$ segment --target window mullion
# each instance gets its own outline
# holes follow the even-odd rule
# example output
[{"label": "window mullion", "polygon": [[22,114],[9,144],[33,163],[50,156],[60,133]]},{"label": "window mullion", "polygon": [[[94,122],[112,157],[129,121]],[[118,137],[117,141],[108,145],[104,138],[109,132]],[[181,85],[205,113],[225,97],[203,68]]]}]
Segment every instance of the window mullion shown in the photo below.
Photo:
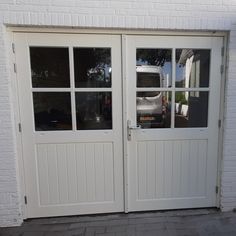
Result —
[{"label": "window mullion", "polygon": [[72,121],[72,130],[75,131],[77,130],[76,123],[76,109],[75,94],[74,71],[74,63],[73,52],[73,48],[71,45],[69,48],[69,53],[70,69],[70,80],[71,96],[71,105]]},{"label": "window mullion", "polygon": [[173,129],[175,125],[175,85],[176,73],[176,69],[175,56],[176,58],[175,51],[176,51],[175,48],[172,48],[172,88],[171,97],[172,95],[171,104],[171,128]]}]

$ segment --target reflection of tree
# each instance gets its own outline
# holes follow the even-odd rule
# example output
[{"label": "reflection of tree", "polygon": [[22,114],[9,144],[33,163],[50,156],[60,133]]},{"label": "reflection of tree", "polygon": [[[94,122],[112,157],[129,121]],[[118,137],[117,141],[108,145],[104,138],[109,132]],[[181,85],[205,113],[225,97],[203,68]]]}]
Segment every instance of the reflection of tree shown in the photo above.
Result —
[{"label": "reflection of tree", "polygon": [[165,62],[168,61],[170,62],[171,60],[171,50],[165,49],[137,49],[137,53],[136,58],[138,63],[143,64],[160,66],[164,66]]},{"label": "reflection of tree", "polygon": [[179,87],[185,87],[185,79],[181,79],[183,80],[177,81],[175,83],[176,85],[174,86]]},{"label": "reflection of tree", "polygon": [[186,104],[187,106],[188,103],[185,97],[185,94],[181,92],[177,92],[175,98],[175,99],[177,103]]},{"label": "reflection of tree", "polygon": [[67,86],[69,83],[69,53],[67,48],[60,48],[40,47],[31,47],[30,49],[31,67],[34,87],[39,87],[37,86],[44,87],[42,86],[50,87],[54,86],[59,87]]},{"label": "reflection of tree", "polygon": [[87,82],[88,78],[94,80],[99,79],[99,75],[101,78],[101,74],[103,70],[103,76],[104,78],[106,73],[104,70],[111,66],[111,53],[110,48],[75,48],[74,51],[75,74],[76,78],[82,82]]},{"label": "reflection of tree", "polygon": [[104,67],[104,65],[112,63],[111,62],[111,55],[110,48],[76,48],[78,49],[74,49],[74,53],[75,59],[80,59],[79,62],[80,63],[84,64],[82,65],[87,65],[88,68],[94,68],[100,66],[100,67]]}]

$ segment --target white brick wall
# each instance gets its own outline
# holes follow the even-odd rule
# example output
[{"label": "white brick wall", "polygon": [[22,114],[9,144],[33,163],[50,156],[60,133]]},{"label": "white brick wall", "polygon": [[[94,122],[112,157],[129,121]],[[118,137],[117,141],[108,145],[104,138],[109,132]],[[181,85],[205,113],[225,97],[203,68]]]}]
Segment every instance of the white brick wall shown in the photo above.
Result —
[{"label": "white brick wall", "polygon": [[136,0],[0,0],[0,114],[0,226],[15,225],[20,224],[22,220],[19,199],[16,170],[16,157],[14,128],[12,120],[13,118],[13,112],[10,94],[11,92],[9,70],[9,61],[7,56],[6,37],[6,25],[49,26],[83,27],[118,28],[164,29],[193,30],[226,30],[230,31],[229,57],[229,63],[228,78],[226,90],[226,104],[225,123],[223,161],[222,176],[221,206],[223,210],[230,210],[236,207],[236,91],[236,0]]},{"label": "white brick wall", "polygon": [[230,210],[236,208],[236,121],[236,61],[236,24],[232,24],[230,34],[229,47],[229,51],[228,76],[226,92],[226,105],[225,120],[224,145],[223,160],[222,177],[222,181],[221,202],[222,210]]},{"label": "white brick wall", "polygon": [[5,30],[2,24],[0,30],[0,49],[1,53],[0,60],[0,122],[0,226],[15,225],[19,225],[22,221],[20,213],[19,199],[19,195],[17,190],[16,169],[16,157],[14,140],[13,131],[13,116],[12,105],[10,101],[10,86],[8,61],[9,61],[7,56]]}]

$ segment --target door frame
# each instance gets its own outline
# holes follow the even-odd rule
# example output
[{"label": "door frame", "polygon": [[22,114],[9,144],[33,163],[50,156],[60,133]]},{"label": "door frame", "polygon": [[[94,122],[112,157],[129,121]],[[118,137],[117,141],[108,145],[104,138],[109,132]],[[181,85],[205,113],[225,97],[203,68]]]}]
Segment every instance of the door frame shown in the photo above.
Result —
[{"label": "door frame", "polygon": [[19,111],[19,91],[17,83],[17,71],[15,72],[16,65],[15,67],[16,60],[14,46],[14,33],[18,32],[25,33],[50,33],[73,34],[113,34],[121,36],[121,57],[122,93],[123,128],[123,158],[124,168],[123,172],[124,184],[124,208],[125,213],[128,213],[128,176],[127,172],[128,166],[127,138],[127,116],[126,112],[127,108],[126,93],[126,65],[125,58],[126,50],[125,45],[126,35],[131,35],[170,36],[186,36],[193,37],[191,36],[210,37],[223,37],[222,60],[223,72],[221,75],[221,91],[220,112],[221,127],[219,127],[218,148],[217,182],[218,186],[217,203],[216,201],[217,207],[220,207],[221,175],[223,156],[224,126],[225,97],[226,93],[225,88],[227,81],[228,49],[229,33],[224,31],[211,31],[207,32],[195,31],[165,31],[143,30],[129,30],[123,29],[119,30],[111,29],[106,30],[95,28],[87,29],[55,28],[40,28],[26,27],[13,26],[5,28],[7,32],[6,34],[7,50],[9,61],[10,90],[12,115],[12,121],[14,124],[14,133],[16,156],[16,171],[18,187],[17,185],[21,206],[21,211],[23,219],[28,219],[27,206],[25,203],[26,188],[25,183],[25,179],[24,160],[22,146],[22,136],[19,130],[19,124],[21,123],[21,119]]}]

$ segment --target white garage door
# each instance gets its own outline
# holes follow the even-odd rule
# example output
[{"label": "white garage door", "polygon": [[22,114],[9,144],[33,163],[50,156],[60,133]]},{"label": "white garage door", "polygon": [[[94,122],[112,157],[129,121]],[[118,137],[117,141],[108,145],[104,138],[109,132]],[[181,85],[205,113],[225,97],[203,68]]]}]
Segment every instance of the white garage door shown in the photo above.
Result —
[{"label": "white garage door", "polygon": [[220,96],[220,84],[221,78],[220,73],[222,38],[182,37],[161,37],[127,36],[126,41],[127,55],[126,53],[127,92],[129,129],[128,154],[128,176],[129,190],[128,207],[130,211],[203,207],[216,206],[217,165],[218,149],[218,127]]},{"label": "white garage door", "polygon": [[53,216],[123,211],[123,171],[122,138],[121,65],[121,59],[120,36],[98,35],[67,35],[39,34],[15,34],[18,84],[19,88],[20,112],[22,124],[22,135],[27,202],[27,217]]},{"label": "white garage door", "polygon": [[[152,210],[216,206],[216,196],[218,145],[218,125],[220,101],[220,73],[222,38],[216,37],[136,36],[125,36],[121,47],[121,35],[64,34],[15,33],[17,74],[21,123],[25,181],[27,200],[27,217],[39,217],[114,212],[122,212],[126,201],[128,211]],[[121,64],[123,64],[124,80],[122,85]],[[122,125],[122,121],[127,119],[127,137],[126,134],[126,124]],[[126,91],[122,93],[122,86]],[[121,58],[121,50],[124,54]],[[122,100],[124,105],[122,111]]]}]

